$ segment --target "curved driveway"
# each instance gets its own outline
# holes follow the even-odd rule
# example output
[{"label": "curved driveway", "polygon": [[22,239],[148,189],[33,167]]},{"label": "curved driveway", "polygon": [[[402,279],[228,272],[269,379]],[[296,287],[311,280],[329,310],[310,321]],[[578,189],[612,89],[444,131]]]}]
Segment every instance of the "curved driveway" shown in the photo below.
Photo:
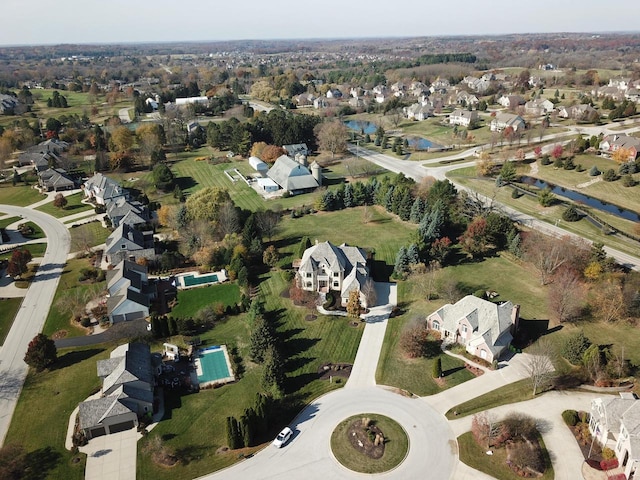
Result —
[{"label": "curved driveway", "polygon": [[5,341],[0,350],[0,445],[4,441],[28,368],[23,359],[29,343],[42,330],[70,249],[70,235],[68,229],[58,220],[48,214],[27,208],[0,204],[0,211],[13,216],[20,216],[35,223],[42,228],[47,238],[48,245],[40,266],[26,294]]}]

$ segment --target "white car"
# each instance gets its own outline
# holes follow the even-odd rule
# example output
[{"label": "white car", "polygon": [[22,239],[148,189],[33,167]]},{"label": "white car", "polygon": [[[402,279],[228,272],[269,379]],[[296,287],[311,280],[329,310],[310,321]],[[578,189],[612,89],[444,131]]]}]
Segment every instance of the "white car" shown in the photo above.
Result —
[{"label": "white car", "polygon": [[275,440],[273,441],[273,445],[277,447],[278,448],[280,448],[286,444],[291,437],[293,433],[293,432],[290,427],[285,427],[277,436]]}]

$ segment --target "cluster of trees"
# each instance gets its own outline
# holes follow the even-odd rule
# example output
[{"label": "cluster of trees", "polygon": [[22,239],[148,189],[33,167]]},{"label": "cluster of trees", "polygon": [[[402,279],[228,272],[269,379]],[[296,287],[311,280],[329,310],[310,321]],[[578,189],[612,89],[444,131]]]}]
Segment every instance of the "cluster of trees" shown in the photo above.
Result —
[{"label": "cluster of trees", "polygon": [[51,98],[47,99],[47,106],[50,108],[68,108],[68,103],[66,97],[62,95],[56,90],[53,93]]},{"label": "cluster of trees", "polygon": [[561,349],[562,356],[573,365],[581,369],[573,375],[588,377],[596,386],[606,386],[615,384],[617,380],[626,378],[630,372],[630,362],[624,358],[624,347],[617,348],[610,344],[604,345],[594,344],[581,330],[564,339]]},{"label": "cluster of trees", "polygon": [[539,441],[540,436],[535,419],[525,414],[519,413],[510,413],[502,421],[498,421],[488,412],[473,415],[471,432],[478,445],[485,450],[492,448],[502,448],[509,445],[509,465],[516,473],[537,472],[541,475],[546,470],[546,462]]},{"label": "cluster of trees", "polygon": [[271,398],[261,394],[257,394],[255,402],[253,406],[245,409],[239,420],[232,416],[226,418],[227,443],[230,449],[234,449],[253,446],[259,443],[269,431],[272,426],[274,404]]},{"label": "cluster of trees", "polygon": [[261,364],[263,368],[261,381],[263,389],[273,398],[279,398],[283,395],[285,378],[284,360],[281,354],[276,330],[273,322],[265,314],[264,305],[260,299],[255,298],[252,302],[247,315],[251,328],[249,355],[252,361]]},{"label": "cluster of trees", "polygon": [[275,109],[266,114],[261,113],[256,115],[245,124],[234,118],[220,123],[210,122],[207,127],[207,140],[211,146],[222,149],[228,149],[243,154],[247,154],[252,144],[258,142],[264,142],[269,145],[284,145],[296,143],[306,143],[309,148],[313,150],[317,148],[317,144],[315,136],[314,129],[321,120],[319,116],[307,115],[294,115],[279,109]]}]

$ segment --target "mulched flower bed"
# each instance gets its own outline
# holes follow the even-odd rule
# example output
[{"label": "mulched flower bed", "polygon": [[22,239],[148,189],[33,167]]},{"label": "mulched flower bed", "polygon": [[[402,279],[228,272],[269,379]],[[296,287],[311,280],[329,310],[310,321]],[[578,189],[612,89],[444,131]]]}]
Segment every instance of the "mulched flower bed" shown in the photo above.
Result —
[{"label": "mulched flower bed", "polygon": [[[351,444],[356,450],[370,458],[375,459],[381,458],[384,454],[385,447],[384,436],[381,430],[376,426],[370,422],[364,423],[362,418],[353,422],[348,429],[347,434]],[[375,440],[377,435],[379,439],[377,446]]]},{"label": "mulched flower bed", "polygon": [[475,377],[480,376],[484,374],[484,370],[481,369],[473,366],[467,363],[465,363],[465,368],[471,372]]},{"label": "mulched flower bed", "polygon": [[352,368],[352,364],[348,364],[344,363],[338,364],[326,363],[321,366],[318,370],[318,374],[320,379],[329,381],[330,377],[349,378]]}]

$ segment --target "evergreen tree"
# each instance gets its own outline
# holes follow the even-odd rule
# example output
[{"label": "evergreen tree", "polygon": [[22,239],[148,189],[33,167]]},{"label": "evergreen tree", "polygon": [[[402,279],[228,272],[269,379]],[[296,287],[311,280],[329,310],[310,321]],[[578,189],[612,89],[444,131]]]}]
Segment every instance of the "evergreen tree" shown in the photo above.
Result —
[{"label": "evergreen tree", "polygon": [[438,378],[442,376],[442,362],[440,357],[438,357],[435,361],[433,365],[433,372],[432,374],[433,378]]},{"label": "evergreen tree", "polygon": [[417,264],[419,261],[419,251],[418,246],[414,243],[413,243],[408,247],[407,252],[407,259],[409,264]]},{"label": "evergreen tree", "polygon": [[240,418],[240,422],[242,434],[242,438],[244,447],[249,447],[253,445],[254,435],[254,423],[255,415],[250,407],[249,409],[245,410],[245,414]]},{"label": "evergreen tree", "polygon": [[398,214],[402,220],[407,221],[410,219],[412,207],[414,202],[413,198],[409,189],[405,189],[404,193],[401,200],[398,211]]},{"label": "evergreen tree", "polygon": [[303,255],[306,250],[312,246],[311,241],[308,236],[304,236],[301,240],[299,247],[297,252],[298,258],[302,258]]},{"label": "evergreen tree", "polygon": [[255,215],[252,213],[245,222],[242,233],[243,243],[246,247],[250,247],[251,243],[254,238],[258,238],[261,239],[262,237],[260,234]]},{"label": "evergreen tree", "polygon": [[408,273],[410,260],[409,258],[407,249],[403,246],[401,246],[396,256],[394,268],[394,273],[397,277],[402,278]]},{"label": "evergreen tree", "polygon": [[424,212],[425,208],[424,202],[421,197],[416,197],[412,205],[409,218],[411,222],[418,224],[424,216]]},{"label": "evergreen tree", "polygon": [[230,449],[234,449],[235,441],[235,436],[233,426],[233,417],[229,416],[227,417],[226,418],[226,428],[227,444]]},{"label": "evergreen tree", "polygon": [[444,223],[443,206],[441,202],[437,202],[424,216],[418,227],[418,233],[420,242],[427,246],[440,236],[440,231]]},{"label": "evergreen tree", "polygon": [[353,187],[351,183],[347,183],[344,187],[343,198],[343,203],[345,208],[350,208],[356,206],[355,201],[353,189]]},{"label": "evergreen tree", "polygon": [[274,398],[279,398],[283,393],[285,377],[284,363],[277,348],[272,344],[267,349],[264,356],[264,363],[262,380],[262,384],[265,389],[271,393]]},{"label": "evergreen tree", "polygon": [[250,348],[249,355],[251,359],[257,363],[261,363],[265,360],[268,349],[275,345],[275,338],[273,330],[271,326],[263,316],[259,315],[255,319],[250,338]]}]

